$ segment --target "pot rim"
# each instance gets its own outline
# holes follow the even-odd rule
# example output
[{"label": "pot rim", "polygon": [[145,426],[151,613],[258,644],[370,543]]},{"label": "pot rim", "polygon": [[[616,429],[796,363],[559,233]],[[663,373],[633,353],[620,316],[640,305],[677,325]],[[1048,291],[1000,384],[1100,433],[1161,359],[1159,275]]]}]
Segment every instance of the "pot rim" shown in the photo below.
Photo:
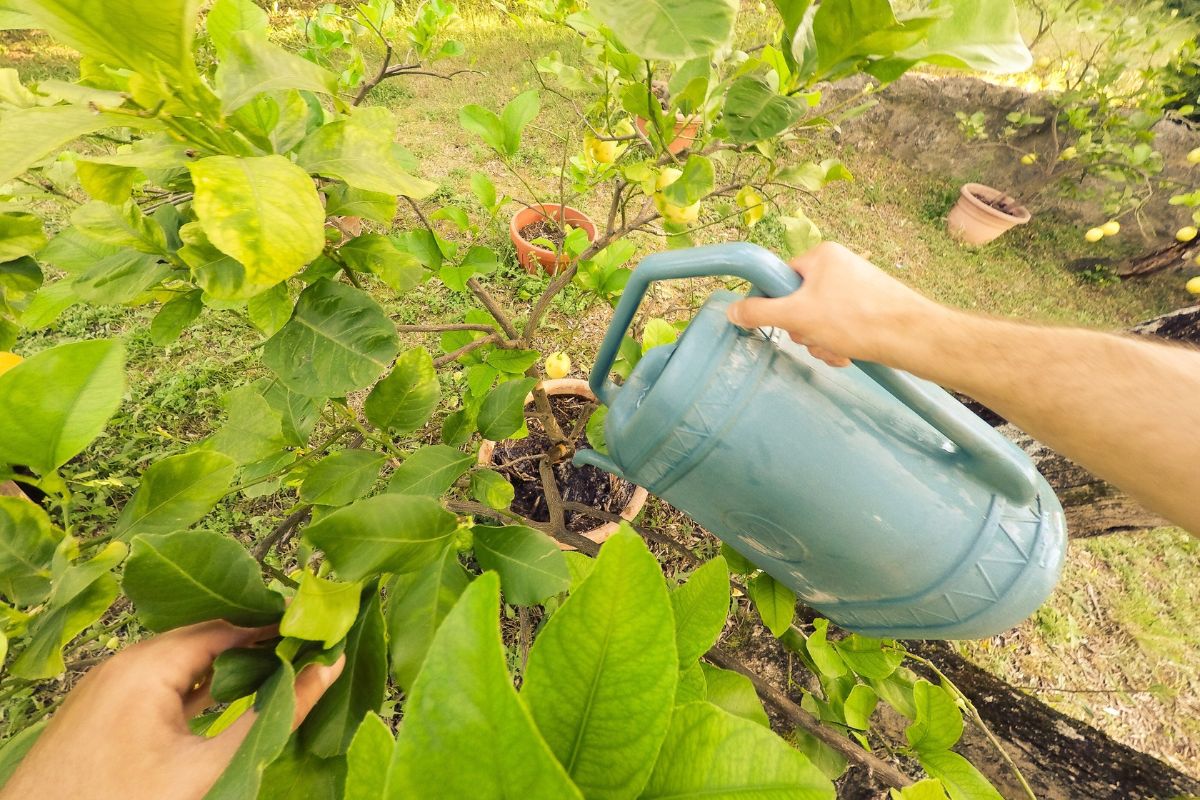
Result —
[{"label": "pot rim", "polygon": [[[960,189],[960,202],[964,199],[969,207],[987,216],[1011,225],[1025,224],[1031,220],[1032,214],[1027,208],[1010,195],[993,187],[978,183],[966,183]],[[1011,214],[998,210],[977,198],[976,193],[983,194],[992,199],[1003,198],[1010,200],[1016,205],[1019,213]]]},{"label": "pot rim", "polygon": [[[548,396],[571,395],[580,396],[592,401],[597,400],[586,380],[576,378],[545,379],[540,383]],[[649,495],[646,489],[635,484],[635,491],[629,501],[620,512],[619,516],[626,521],[632,521],[643,507]],[[579,535],[600,544],[619,529],[619,523],[609,522]],[[477,465],[488,466],[494,463],[494,451],[498,443],[494,441],[484,439],[481,445],[477,457]],[[525,407],[534,402],[532,391],[525,398]],[[559,542],[559,548],[566,550],[575,550],[569,545]]]},{"label": "pot rim", "polygon": [[[547,217],[555,210],[562,209],[561,213],[567,223],[584,229],[590,243],[595,241],[597,233],[593,219],[580,209],[555,203],[541,203],[523,207],[513,214],[510,223],[510,235],[516,240],[523,242],[533,252],[551,259],[557,255],[560,261],[567,261],[571,259],[564,253],[558,253],[534,244],[524,237],[523,230],[534,222],[537,218],[518,226],[518,219],[527,212],[534,212],[538,218]],[[570,218],[576,216],[575,221]]]}]

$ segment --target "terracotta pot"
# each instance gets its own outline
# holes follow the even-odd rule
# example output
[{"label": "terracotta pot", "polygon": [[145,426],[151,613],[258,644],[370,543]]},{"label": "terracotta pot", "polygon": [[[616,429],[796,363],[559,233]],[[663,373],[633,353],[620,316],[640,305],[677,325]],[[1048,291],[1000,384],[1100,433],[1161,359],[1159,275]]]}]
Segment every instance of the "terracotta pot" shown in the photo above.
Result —
[{"label": "terracotta pot", "polygon": [[[524,208],[514,215],[510,224],[510,237],[517,251],[519,262],[529,274],[536,274],[539,264],[548,274],[555,275],[559,268],[568,264],[572,259],[564,253],[558,253],[531,243],[523,234],[525,228],[537,222],[548,218],[562,222],[562,207],[558,204],[542,204]],[[582,228],[587,234],[589,242],[595,241],[596,229],[594,223],[584,212],[568,206],[565,210],[565,222],[573,227]]]},{"label": "terracotta pot", "polygon": [[[548,396],[575,395],[594,402],[596,398],[585,381],[580,379],[564,378],[544,380],[542,385]],[[641,487],[635,487],[635,492],[619,516],[628,521],[633,520],[640,511],[648,498],[648,491]],[[619,523],[606,523],[581,535],[600,544],[618,530]],[[484,440],[479,450],[477,463],[482,466],[492,465],[494,459],[494,453],[497,443],[489,440]],[[531,392],[525,399],[525,406],[533,405],[534,399]],[[559,542],[560,549],[574,550],[568,545]]]},{"label": "terracotta pot", "polygon": [[[1025,207],[1018,205],[1015,199],[996,189],[978,183],[968,183],[962,187],[957,202],[948,215],[947,222],[948,231],[954,237],[968,244],[979,245],[988,243],[1013,227],[1030,221],[1032,215]],[[1016,208],[1016,214],[1005,213],[989,205],[980,198],[992,201],[1003,198]]]},{"label": "terracotta pot", "polygon": [[[676,138],[668,145],[668,149],[671,154],[677,154],[689,148],[697,139],[700,125],[699,121],[690,122],[689,120],[695,118],[686,118],[680,114],[676,116],[676,124],[675,128]],[[635,121],[638,130],[645,136],[649,137],[647,120],[638,116]]]}]

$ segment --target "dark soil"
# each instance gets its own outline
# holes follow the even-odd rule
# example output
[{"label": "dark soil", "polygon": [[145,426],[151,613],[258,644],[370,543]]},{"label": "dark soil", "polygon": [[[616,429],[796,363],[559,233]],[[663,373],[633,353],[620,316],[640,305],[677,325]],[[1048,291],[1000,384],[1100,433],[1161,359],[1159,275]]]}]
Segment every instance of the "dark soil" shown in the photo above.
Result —
[{"label": "dark soil", "polygon": [[[539,459],[531,458],[506,465],[519,459],[546,452],[550,447],[550,441],[538,419],[529,418],[529,436],[523,439],[498,443],[494,455],[494,468],[509,479],[515,490],[515,498],[511,506],[512,511],[539,522],[549,521],[549,513],[539,473]],[[575,467],[567,460],[552,467],[563,501],[579,503],[601,510],[619,514],[632,497],[635,490],[634,485],[592,466]],[[567,395],[550,397],[550,404],[560,427],[568,436],[577,426],[580,432],[573,443],[577,449],[589,447],[580,417],[586,418],[593,404],[581,397]],[[566,526],[572,532],[583,533],[601,525],[603,521],[579,513],[567,511],[565,515]]]},{"label": "dark soil", "polygon": [[994,199],[989,199],[977,193],[972,192],[973,196],[981,202],[1003,213],[1013,216],[1019,216],[1021,207],[1019,203],[1009,197],[1002,195]]},{"label": "dark soil", "polygon": [[539,219],[521,230],[521,235],[527,241],[532,242],[539,238],[543,238],[553,242],[556,247],[561,247],[566,236],[558,223],[545,219]]}]

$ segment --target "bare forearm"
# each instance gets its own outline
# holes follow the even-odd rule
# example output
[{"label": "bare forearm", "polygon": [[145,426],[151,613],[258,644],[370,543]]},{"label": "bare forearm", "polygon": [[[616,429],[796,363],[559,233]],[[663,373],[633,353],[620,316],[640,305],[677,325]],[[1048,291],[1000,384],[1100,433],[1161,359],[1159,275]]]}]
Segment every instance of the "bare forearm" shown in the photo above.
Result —
[{"label": "bare forearm", "polygon": [[912,328],[913,335],[896,341],[887,360],[899,367],[972,396],[1040,440],[1141,500],[1146,506],[1200,536],[1200,351],[1085,330],[1041,327],[997,320],[941,308]]}]

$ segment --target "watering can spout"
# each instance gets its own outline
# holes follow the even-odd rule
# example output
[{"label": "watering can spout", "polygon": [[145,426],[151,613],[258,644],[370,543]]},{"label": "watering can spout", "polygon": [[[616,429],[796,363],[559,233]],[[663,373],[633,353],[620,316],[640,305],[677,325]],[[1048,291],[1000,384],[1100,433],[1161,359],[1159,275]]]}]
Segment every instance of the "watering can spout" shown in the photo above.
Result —
[{"label": "watering can spout", "polygon": [[627,479],[621,469],[612,459],[596,450],[585,449],[577,451],[572,460],[573,465],[577,467],[588,465],[596,467],[623,479]]}]

